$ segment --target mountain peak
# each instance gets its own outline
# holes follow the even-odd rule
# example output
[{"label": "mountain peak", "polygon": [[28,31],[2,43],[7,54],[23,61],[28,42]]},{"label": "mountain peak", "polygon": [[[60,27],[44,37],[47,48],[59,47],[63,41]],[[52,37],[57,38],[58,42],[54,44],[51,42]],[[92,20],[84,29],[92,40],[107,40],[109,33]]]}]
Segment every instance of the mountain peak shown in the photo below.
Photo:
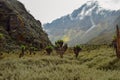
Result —
[{"label": "mountain peak", "polygon": [[[47,32],[48,32],[50,40],[54,43],[55,41],[59,39],[63,39],[64,41],[64,37],[66,40],[66,35],[68,40],[69,38],[68,44],[71,45],[81,44],[85,44],[90,41],[95,39],[97,37],[103,36],[100,40],[106,40],[108,42],[107,40],[108,38],[106,39],[104,39],[104,35],[103,34],[107,35],[111,35],[112,33],[116,18],[119,16],[120,12],[119,10],[117,11],[104,8],[100,3],[100,2],[93,0],[94,1],[89,1],[85,3],[77,9],[72,12],[72,14],[67,15],[53,21],[52,23],[44,25],[46,27],[44,27]],[[109,32],[110,30],[110,34],[106,34],[105,32]],[[110,36],[109,38],[110,39]]]},{"label": "mountain peak", "polygon": [[74,10],[72,14],[70,16],[71,20],[78,19],[78,18],[81,19],[85,16],[89,16],[94,12],[98,13],[99,12],[104,9],[100,6],[98,1],[89,1],[84,4],[78,9]]},{"label": "mountain peak", "polygon": [[94,1],[89,1],[85,4],[88,6],[98,6],[99,4],[99,2],[97,1],[92,0]]}]

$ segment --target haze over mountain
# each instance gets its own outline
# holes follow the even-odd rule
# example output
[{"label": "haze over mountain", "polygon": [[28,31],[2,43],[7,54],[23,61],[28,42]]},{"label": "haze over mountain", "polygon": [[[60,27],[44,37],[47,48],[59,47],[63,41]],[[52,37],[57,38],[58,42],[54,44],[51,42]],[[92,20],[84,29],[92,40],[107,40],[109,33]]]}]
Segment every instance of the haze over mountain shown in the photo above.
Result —
[{"label": "haze over mountain", "polygon": [[[118,18],[119,15],[120,17],[120,10],[114,10],[106,9],[100,6],[98,1],[88,1],[88,2],[84,4],[79,8],[75,10],[70,14],[69,14],[57,19],[50,23],[44,24],[44,28],[49,35],[50,40],[54,43],[56,40],[61,39],[62,39],[70,45],[82,44],[89,43],[93,44],[109,43],[111,41],[112,37],[111,35],[114,35],[115,28],[114,28],[117,23],[116,22]],[[95,42],[93,41],[96,40]]]}]

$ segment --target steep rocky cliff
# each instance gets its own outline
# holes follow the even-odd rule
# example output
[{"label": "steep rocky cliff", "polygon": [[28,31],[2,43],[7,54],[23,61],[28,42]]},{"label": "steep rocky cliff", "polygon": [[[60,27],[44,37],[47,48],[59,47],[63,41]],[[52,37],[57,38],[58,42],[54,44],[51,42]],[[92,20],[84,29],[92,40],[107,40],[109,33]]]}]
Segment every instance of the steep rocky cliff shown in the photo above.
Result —
[{"label": "steep rocky cliff", "polygon": [[0,49],[13,49],[19,47],[20,45],[24,45],[28,46],[31,45],[39,49],[43,48],[47,45],[51,44],[51,43],[48,38],[48,36],[43,30],[41,26],[41,22],[38,20],[34,19],[34,17],[28,12],[27,11],[24,6],[23,4],[16,0],[0,0]]}]

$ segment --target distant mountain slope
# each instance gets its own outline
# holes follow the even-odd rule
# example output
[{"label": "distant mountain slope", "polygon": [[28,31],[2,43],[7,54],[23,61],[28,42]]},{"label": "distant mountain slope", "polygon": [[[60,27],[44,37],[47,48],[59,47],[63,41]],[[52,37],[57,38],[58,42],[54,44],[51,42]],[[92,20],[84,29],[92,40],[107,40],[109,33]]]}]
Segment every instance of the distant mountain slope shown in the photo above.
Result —
[{"label": "distant mountain slope", "polygon": [[114,29],[112,29],[115,25],[115,21],[118,17],[120,14],[120,10],[117,11],[113,10],[108,10],[101,7],[97,1],[90,1],[86,3],[81,6],[80,8],[73,11],[72,14],[67,15],[55,20],[51,23],[44,24],[44,28],[49,35],[50,40],[53,42],[57,40],[58,39],[62,39],[69,43],[69,45],[82,44],[86,43],[90,41],[94,38],[107,31],[112,30]]},{"label": "distant mountain slope", "polygon": [[[116,25],[118,25],[120,30],[120,16],[114,21],[114,23],[112,24],[112,26],[111,25],[107,28],[107,30],[104,31],[104,32],[102,32],[102,34],[100,34],[100,35],[94,38],[88,42],[90,44],[90,43],[94,43],[94,44],[100,44],[100,43],[103,43],[104,44],[108,42],[111,42],[116,34]],[[111,26],[111,27],[110,26]]]},{"label": "distant mountain slope", "polygon": [[33,16],[29,13],[28,13],[23,4],[16,0],[0,0],[0,36],[1,34],[0,41],[0,49],[4,48],[5,50],[5,48],[9,49],[10,48],[14,48],[12,49],[16,48],[16,46],[24,45],[28,46],[29,45],[33,45],[35,47],[39,49],[43,48],[47,45],[51,44],[51,42],[49,40],[47,35],[43,30],[41,26],[41,22],[39,20],[35,20]]}]

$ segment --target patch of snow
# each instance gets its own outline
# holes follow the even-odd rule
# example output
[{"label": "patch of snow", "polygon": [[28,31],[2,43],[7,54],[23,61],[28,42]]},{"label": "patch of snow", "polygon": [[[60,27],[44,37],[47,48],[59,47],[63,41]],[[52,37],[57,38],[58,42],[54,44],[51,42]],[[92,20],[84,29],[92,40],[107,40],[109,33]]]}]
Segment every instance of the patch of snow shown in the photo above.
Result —
[{"label": "patch of snow", "polygon": [[69,16],[72,22],[74,20],[71,14]]},{"label": "patch of snow", "polygon": [[92,8],[86,11],[85,15],[89,15],[90,16],[92,12],[92,10],[97,6],[93,6]]},{"label": "patch of snow", "polygon": [[85,9],[84,7],[80,14],[79,13],[77,17],[81,20],[84,18],[85,14]]},{"label": "patch of snow", "polygon": [[96,10],[96,14],[98,14],[104,10],[102,7],[99,7],[97,11]]},{"label": "patch of snow", "polygon": [[93,28],[95,24],[92,18],[92,17],[91,15],[90,19],[93,26]]},{"label": "patch of snow", "polygon": [[92,15],[90,18],[92,24],[91,28],[86,31],[85,34],[86,34],[91,31],[95,26],[96,28],[96,26],[92,18]]},{"label": "patch of snow", "polygon": [[96,0],[90,0],[92,1],[87,1],[86,5],[87,3],[87,6],[95,5],[98,5],[98,1]]},{"label": "patch of snow", "polygon": [[80,16],[79,18],[81,21],[84,17],[85,16]]},{"label": "patch of snow", "polygon": [[85,8],[83,8],[82,12],[78,15],[80,16],[84,16],[85,12]]},{"label": "patch of snow", "polygon": [[93,25],[91,28],[86,31],[84,35],[91,31],[92,29],[96,27],[96,25]]}]

